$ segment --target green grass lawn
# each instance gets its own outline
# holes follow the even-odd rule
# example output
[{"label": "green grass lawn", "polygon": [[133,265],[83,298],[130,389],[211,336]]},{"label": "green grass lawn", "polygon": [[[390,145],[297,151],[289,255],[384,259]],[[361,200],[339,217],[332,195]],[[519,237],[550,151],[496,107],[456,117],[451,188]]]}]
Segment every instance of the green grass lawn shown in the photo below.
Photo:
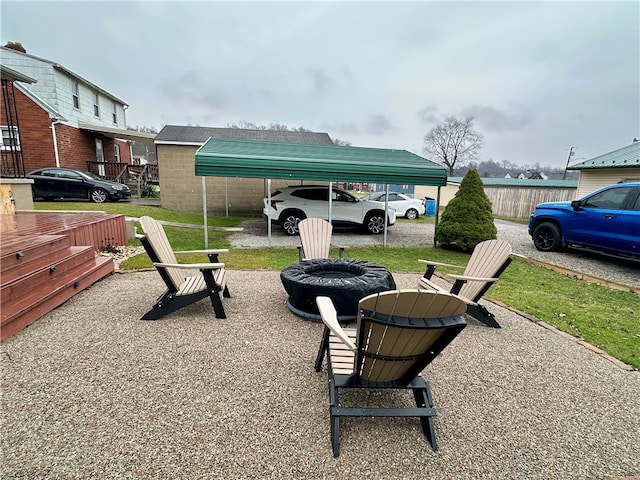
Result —
[{"label": "green grass lawn", "polygon": [[[640,369],[640,305],[640,297],[631,293],[577,280],[516,258],[486,295],[540,319],[570,334],[583,339],[622,361]],[[415,272],[417,277],[425,270],[416,260],[423,257],[438,262],[465,265],[470,255],[429,246],[421,247],[351,247],[344,254],[350,258],[362,258],[383,264],[393,272]],[[159,220],[203,224],[203,215],[175,212],[159,208],[118,203],[98,205],[87,203],[38,202],[35,209],[81,210],[102,210],[134,217],[149,215]],[[281,269],[299,260],[297,250],[293,248],[274,248],[242,249],[232,248],[229,253],[221,255],[221,260],[234,269]],[[166,232],[175,250],[202,249],[202,230],[166,226]],[[218,248],[229,248],[228,232],[209,230],[209,244]],[[150,259],[144,254],[126,261],[121,268],[132,269],[151,267]],[[208,222],[212,226],[238,226],[245,218],[227,218],[210,216]],[[180,255],[180,261],[186,263],[208,261],[205,255]],[[433,221],[432,217],[421,217],[423,222]],[[461,273],[455,270],[442,269],[442,272]],[[337,257],[337,250],[331,254]]]}]

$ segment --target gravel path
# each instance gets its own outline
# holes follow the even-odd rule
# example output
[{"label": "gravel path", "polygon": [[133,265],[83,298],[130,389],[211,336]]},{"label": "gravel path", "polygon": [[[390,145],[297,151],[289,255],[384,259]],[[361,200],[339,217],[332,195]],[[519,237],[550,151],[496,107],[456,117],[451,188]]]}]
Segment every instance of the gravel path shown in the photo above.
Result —
[{"label": "gravel path", "polygon": [[[164,286],[156,272],[115,274],[82,292],[23,331],[0,344],[2,363],[2,461],[0,477],[10,479],[112,478],[133,479],[398,479],[549,479],[588,479],[640,475],[640,380],[637,373],[626,372],[565,336],[555,334],[499,306],[488,304],[504,328],[492,330],[473,321],[427,370],[439,414],[435,424],[440,451],[432,452],[415,419],[348,419],[343,424],[340,459],[333,459],[330,446],[326,372],[314,373],[313,366],[322,326],[302,319],[287,311],[278,271],[228,271],[232,299],[225,299],[228,320],[216,320],[205,300],[153,323],[138,320]],[[376,401],[387,398],[410,406],[408,395],[358,392],[344,401]],[[415,287],[415,274],[393,274],[400,288]]]},{"label": "gravel path", "polygon": [[[640,261],[619,258],[585,250],[573,249],[569,252],[540,252],[536,250],[528,233],[526,224],[498,220],[494,221],[498,230],[498,238],[510,242],[514,253],[546,262],[579,272],[626,285],[640,292]],[[406,222],[399,222],[388,230],[387,246],[432,246],[434,225],[430,224]],[[247,248],[269,246],[269,242],[266,221],[250,221],[243,224],[244,230],[231,235],[230,240],[233,246]],[[348,231],[334,231],[333,243],[348,246],[383,246],[383,237]],[[299,243],[298,237],[287,237],[279,229],[273,228],[271,245],[278,247],[288,246],[295,248]]]}]

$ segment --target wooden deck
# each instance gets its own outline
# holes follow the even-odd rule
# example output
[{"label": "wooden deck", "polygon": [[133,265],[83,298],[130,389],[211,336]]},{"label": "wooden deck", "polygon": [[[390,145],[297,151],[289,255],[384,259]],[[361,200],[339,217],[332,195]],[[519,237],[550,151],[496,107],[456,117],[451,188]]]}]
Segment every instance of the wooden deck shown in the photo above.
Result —
[{"label": "wooden deck", "polygon": [[21,330],[87,287],[114,271],[113,260],[109,257],[96,256],[95,252],[107,247],[126,245],[127,237],[124,216],[90,212],[86,213],[56,213],[23,212],[13,215],[0,215],[0,308],[1,312],[0,337],[3,340]]}]

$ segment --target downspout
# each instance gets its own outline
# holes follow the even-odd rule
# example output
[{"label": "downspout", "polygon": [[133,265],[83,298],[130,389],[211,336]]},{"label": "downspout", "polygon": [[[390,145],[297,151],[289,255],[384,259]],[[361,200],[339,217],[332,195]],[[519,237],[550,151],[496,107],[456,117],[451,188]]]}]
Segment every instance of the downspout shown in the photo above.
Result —
[{"label": "downspout", "polygon": [[60,124],[60,120],[57,118],[53,118],[51,127],[52,129],[52,136],[54,148],[54,152],[56,167],[60,168],[60,164],[59,155],[57,144],[57,139],[55,126],[56,124]]}]

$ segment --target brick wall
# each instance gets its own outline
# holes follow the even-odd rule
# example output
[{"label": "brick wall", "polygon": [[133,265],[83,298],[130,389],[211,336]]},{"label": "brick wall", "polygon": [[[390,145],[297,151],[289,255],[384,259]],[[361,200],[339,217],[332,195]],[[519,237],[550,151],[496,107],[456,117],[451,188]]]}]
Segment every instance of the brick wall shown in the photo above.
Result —
[{"label": "brick wall", "polygon": [[[20,142],[25,164],[25,173],[40,167],[55,165],[55,158],[51,128],[51,123],[48,113],[18,90],[14,89],[18,114]],[[7,125],[5,115],[4,100],[0,111],[0,124]],[[3,161],[5,153],[7,152],[3,152]]]},{"label": "brick wall", "polygon": [[[157,145],[161,195],[161,204],[163,208],[179,211],[203,213],[201,177],[195,177],[195,153],[198,147],[194,146]],[[209,214],[218,215],[225,215],[225,197],[229,204],[229,216],[262,216],[263,199],[266,195],[267,179],[210,177],[206,177],[207,201],[207,209]],[[272,190],[288,184],[283,180],[272,180]],[[288,183],[299,184],[295,180]]]}]

